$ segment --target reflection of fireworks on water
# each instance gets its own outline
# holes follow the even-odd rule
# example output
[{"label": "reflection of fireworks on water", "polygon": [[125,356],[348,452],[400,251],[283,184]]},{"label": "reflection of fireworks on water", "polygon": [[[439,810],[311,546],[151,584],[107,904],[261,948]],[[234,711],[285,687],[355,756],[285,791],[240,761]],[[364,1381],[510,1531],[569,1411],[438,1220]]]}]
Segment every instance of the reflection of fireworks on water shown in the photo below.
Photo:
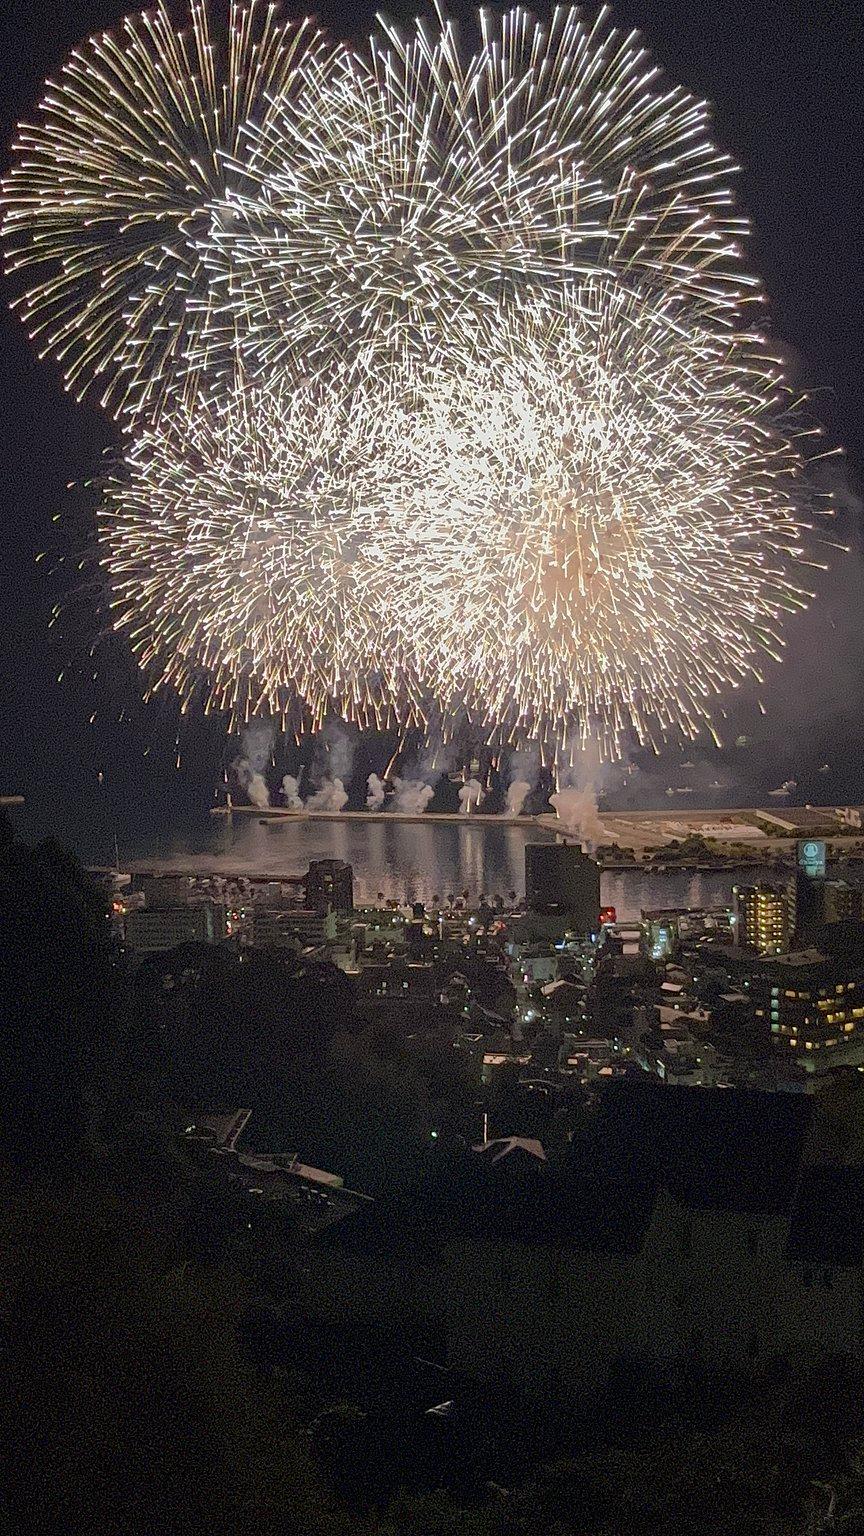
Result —
[{"label": "reflection of fireworks on water", "polygon": [[478,48],[463,53],[448,21],[399,36],[387,25],[363,55],[328,46],[304,23],[279,30],[272,13],[232,0],[229,39],[220,55],[200,0],[189,32],[178,38],[162,8],[77,52],[45,99],[42,127],[24,130],[5,192],[4,228],[13,266],[32,282],[21,308],[78,388],[97,376],[129,428],[124,471],[109,488],[99,521],[113,626],[128,636],[151,682],[244,720],[260,709],[296,728],[318,726],[332,707],[363,725],[424,725],[433,712],[445,736],[465,714],[485,740],[615,752],[631,729],[644,741],[671,727],[691,734],[709,720],[715,695],[759,671],[759,654],[779,655],[782,617],[807,600],[794,571],[802,563],[801,456],[784,411],[781,373],[741,317],[757,286],[741,271],[726,159],[711,144],[704,105],[659,83],[637,40],[561,8],[547,29],[522,10],[481,18]]}]

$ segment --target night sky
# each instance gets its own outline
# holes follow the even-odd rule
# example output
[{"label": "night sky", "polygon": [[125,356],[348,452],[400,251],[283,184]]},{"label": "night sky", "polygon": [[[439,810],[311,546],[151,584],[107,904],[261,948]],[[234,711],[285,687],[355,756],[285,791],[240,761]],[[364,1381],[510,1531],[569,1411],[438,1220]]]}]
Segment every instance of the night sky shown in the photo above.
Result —
[{"label": "night sky", "polygon": [[[800,799],[864,799],[864,646],[860,501],[864,460],[864,299],[861,252],[864,245],[864,25],[857,4],[790,5],[764,0],[625,0],[614,8],[620,26],[637,26],[670,78],[714,102],[717,141],[742,164],[739,201],[754,223],[749,260],[768,288],[774,335],[781,340],[795,380],[809,385],[829,443],[844,443],[848,456],[838,484],[845,508],[834,532],[853,548],[820,583],[820,598],[811,613],[790,627],[787,660],[765,688],[766,718],[742,700],[733,725],[753,739],[747,750],[716,755],[721,777],[735,782],[743,800],[789,777],[798,778]],[[103,652],[96,683],[79,665],[59,687],[55,676],[89,641],[86,603],[57,638],[47,632],[51,606],[74,582],[68,566],[52,577],[49,568],[74,542],[81,515],[65,486],[94,472],[113,435],[108,418],[65,397],[55,367],[39,362],[4,302],[0,316],[0,363],[4,419],[2,589],[0,789],[28,797],[21,830],[65,836],[87,853],[104,853],[110,828],[118,827],[122,846],[134,847],[155,826],[175,825],[210,802],[223,757],[223,733],[216,722],[184,731],[182,767],[175,769],[176,718],[169,706],[143,708],[136,673],[117,646]],[[56,73],[72,45],[116,22],[128,7],[106,0],[4,0],[0,12],[0,67],[3,73],[2,144],[8,146],[16,120],[33,112],[45,75]],[[358,37],[373,18],[371,8],[328,5],[317,11],[322,23]],[[657,783],[676,782],[676,753],[666,763],[645,765]],[[389,12],[406,20],[418,8],[400,3]],[[686,755],[713,760],[707,741]],[[68,514],[65,533],[52,520],[56,513]],[[822,762],[831,764],[831,775],[815,774]]]}]

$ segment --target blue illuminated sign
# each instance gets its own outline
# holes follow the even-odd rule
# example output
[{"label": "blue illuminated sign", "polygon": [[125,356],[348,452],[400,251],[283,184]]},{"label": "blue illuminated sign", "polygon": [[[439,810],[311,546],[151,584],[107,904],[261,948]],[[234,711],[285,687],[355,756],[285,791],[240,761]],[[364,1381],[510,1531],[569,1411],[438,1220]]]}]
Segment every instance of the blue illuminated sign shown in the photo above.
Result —
[{"label": "blue illuminated sign", "polygon": [[824,840],[807,839],[798,841],[797,848],[797,859],[799,868],[811,879],[824,879],[826,872],[826,844]]}]

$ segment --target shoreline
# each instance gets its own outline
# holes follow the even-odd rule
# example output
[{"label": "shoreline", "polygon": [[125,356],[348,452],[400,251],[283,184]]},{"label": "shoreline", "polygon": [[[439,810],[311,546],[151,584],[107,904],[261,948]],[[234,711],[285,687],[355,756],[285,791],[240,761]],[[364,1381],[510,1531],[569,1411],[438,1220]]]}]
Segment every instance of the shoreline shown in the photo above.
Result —
[{"label": "shoreline", "polygon": [[[799,841],[812,837],[826,843],[827,856],[857,862],[864,859],[864,827],[849,821],[864,822],[864,808],[828,806],[789,807],[782,813],[760,807],[743,807],[722,811],[716,809],[598,810],[590,840],[575,826],[568,825],[551,813],[510,815],[505,812],[404,812],[391,809],[295,810],[280,806],[222,805],[209,808],[211,817],[231,824],[236,817],[275,827],[284,824],[361,823],[499,828],[535,829],[536,834],[613,850],[613,860],[600,866],[608,871],[646,868],[644,855],[654,854],[653,869],[721,870],[786,863]],[[704,845],[692,861],[676,859],[673,849],[693,838]]]}]

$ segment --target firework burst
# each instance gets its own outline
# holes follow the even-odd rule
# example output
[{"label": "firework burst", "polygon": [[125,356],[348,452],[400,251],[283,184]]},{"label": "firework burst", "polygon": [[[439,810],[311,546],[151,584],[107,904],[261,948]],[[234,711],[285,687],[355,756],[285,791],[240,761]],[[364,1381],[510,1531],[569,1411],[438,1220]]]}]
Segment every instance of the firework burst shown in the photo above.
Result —
[{"label": "firework burst", "polygon": [[381,558],[381,514],[377,476],[369,470],[386,451],[381,429],[392,419],[386,398],[369,387],[362,389],[343,370],[287,389],[240,386],[183,402],[131,437],[122,469],[107,486],[99,517],[99,549],[108,585],[112,626],[126,633],[154,688],[174,687],[185,709],[198,697],[208,709],[227,710],[236,725],[263,711],[292,730],[316,729],[334,707],[365,724],[391,724],[409,700],[396,680],[403,671],[399,637],[386,631],[389,577]]},{"label": "firework burst", "polygon": [[613,756],[630,733],[649,741],[658,727],[695,735],[723,690],[760,674],[765,661],[782,653],[782,618],[805,605],[800,433],[777,366],[758,336],[707,331],[672,302],[647,304],[644,295],[603,280],[589,283],[556,315],[548,306],[510,314],[475,348],[415,382],[416,397],[402,390],[390,475],[400,501],[387,526],[401,531],[388,550],[392,600],[398,612],[412,610],[422,676],[435,682],[437,706],[447,717],[467,708],[491,742],[537,738],[551,750],[563,740]]},{"label": "firework burst", "polygon": [[480,47],[464,54],[454,24],[442,17],[437,30],[420,23],[405,37],[389,25],[362,56],[343,54],[327,68],[325,113],[316,92],[286,94],[259,124],[248,125],[234,187],[212,220],[213,280],[240,324],[250,355],[264,370],[284,364],[301,344],[305,353],[374,344],[394,356],[445,357],[456,336],[474,334],[479,315],[491,318],[512,300],[531,302],[597,272],[633,270],[645,288],[676,286],[695,307],[729,320],[730,311],[753,286],[735,258],[743,228],[725,183],[731,165],[709,140],[705,105],[680,90],[662,87],[635,34],[625,36],[610,26],[606,10],[590,25],[576,9],[559,9],[548,28],[519,8],[497,17],[480,12]]},{"label": "firework burst", "polygon": [[201,366],[211,366],[236,331],[236,317],[228,328],[212,304],[201,242],[210,234],[211,206],[225,199],[229,185],[227,164],[246,122],[265,119],[269,100],[278,95],[286,103],[302,88],[306,68],[326,54],[321,37],[307,21],[280,27],[275,6],[231,0],[227,31],[216,36],[206,5],[194,0],[188,29],[179,32],[164,2],[153,10],[124,20],[118,34],[105,33],[72,52],[57,82],[46,87],[37,122],[18,128],[11,170],[2,188],[3,228],[8,270],[23,289],[15,303],[40,352],[61,362],[66,387],[79,397],[96,384],[110,409],[156,407],[164,396],[186,387],[194,396]]},{"label": "firework burst", "polygon": [[551,757],[566,743],[614,754],[631,731],[651,742],[669,728],[692,734],[710,720],[716,698],[782,653],[784,618],[807,601],[805,434],[752,314],[760,289],[743,267],[728,162],[712,143],[704,104],[663,83],[636,37],[562,7],[547,27],[519,7],[495,19],[481,12],[476,47],[464,48],[445,16],[402,35],[387,24],[359,53],[328,45],[306,22],[279,27],[273,10],[234,0],[224,47],[198,2],[188,32],[176,35],[164,5],[77,51],[45,98],[39,126],[22,129],[4,193],[3,230],[26,321],[78,391],[96,379],[127,427],[124,465],[106,491],[97,530],[113,629],[128,636],[149,683],[244,720],[261,709],[299,731],[338,709],[362,725],[451,723],[467,715],[490,742],[539,740]]}]

